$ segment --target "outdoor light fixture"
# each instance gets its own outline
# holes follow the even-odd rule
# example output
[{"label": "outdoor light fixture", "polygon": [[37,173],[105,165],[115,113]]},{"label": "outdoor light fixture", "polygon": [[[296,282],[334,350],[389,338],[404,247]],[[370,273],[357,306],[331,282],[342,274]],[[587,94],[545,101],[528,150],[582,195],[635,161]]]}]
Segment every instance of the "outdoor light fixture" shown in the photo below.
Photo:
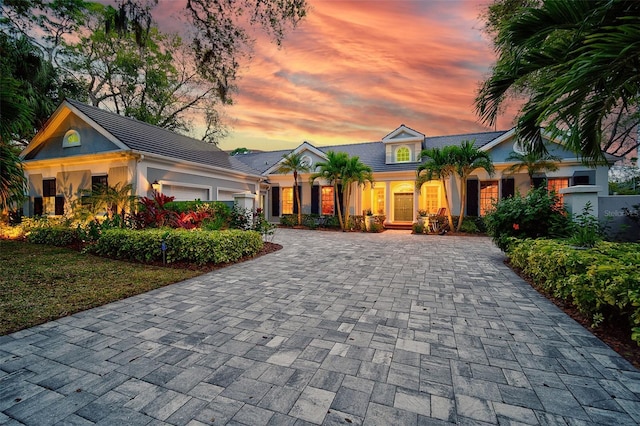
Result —
[{"label": "outdoor light fixture", "polygon": [[151,184],[152,189],[157,192],[159,192],[161,186],[159,182],[157,180],[153,180],[155,181]]}]

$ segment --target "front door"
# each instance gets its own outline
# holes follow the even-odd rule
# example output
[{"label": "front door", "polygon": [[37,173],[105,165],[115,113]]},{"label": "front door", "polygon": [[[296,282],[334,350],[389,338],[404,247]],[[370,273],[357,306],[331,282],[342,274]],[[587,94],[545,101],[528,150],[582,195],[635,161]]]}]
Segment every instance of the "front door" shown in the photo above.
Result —
[{"label": "front door", "polygon": [[394,193],[394,221],[401,222],[411,222],[413,219],[413,193]]}]

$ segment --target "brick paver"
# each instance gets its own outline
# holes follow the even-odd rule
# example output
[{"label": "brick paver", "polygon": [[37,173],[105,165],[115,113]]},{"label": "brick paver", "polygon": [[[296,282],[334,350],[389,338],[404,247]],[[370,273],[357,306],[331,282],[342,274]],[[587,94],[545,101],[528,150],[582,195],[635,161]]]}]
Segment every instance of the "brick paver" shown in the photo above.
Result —
[{"label": "brick paver", "polygon": [[384,425],[463,424],[640,424],[640,372],[536,292],[503,264],[503,255],[486,237],[412,236],[406,231],[390,231],[380,234],[344,233],[279,229],[275,238],[285,249],[254,260],[0,338],[0,424],[155,425],[295,425],[318,424]]}]

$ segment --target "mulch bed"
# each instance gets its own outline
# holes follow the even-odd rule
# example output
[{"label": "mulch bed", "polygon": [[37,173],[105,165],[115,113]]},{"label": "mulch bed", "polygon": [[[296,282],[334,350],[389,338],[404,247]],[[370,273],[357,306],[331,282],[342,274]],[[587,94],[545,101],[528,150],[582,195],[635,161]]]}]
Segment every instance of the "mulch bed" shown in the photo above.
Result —
[{"label": "mulch bed", "polygon": [[640,346],[631,339],[631,327],[627,322],[620,318],[609,319],[596,327],[592,327],[591,319],[580,313],[574,305],[569,302],[554,297],[537,285],[519,269],[512,266],[508,260],[504,262],[522,278],[530,284],[533,288],[552,302],[577,322],[581,324],[585,329],[597,337],[628,361],[636,367],[640,369]]}]

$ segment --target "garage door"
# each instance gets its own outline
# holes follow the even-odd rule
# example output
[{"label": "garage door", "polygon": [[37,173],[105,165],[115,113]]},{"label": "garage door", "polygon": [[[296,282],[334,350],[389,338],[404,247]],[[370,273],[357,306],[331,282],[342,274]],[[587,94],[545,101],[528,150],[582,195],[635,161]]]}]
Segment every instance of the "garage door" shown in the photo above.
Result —
[{"label": "garage door", "polygon": [[174,196],[176,201],[192,201],[198,199],[205,201],[209,201],[209,190],[205,188],[196,188],[184,186],[176,185],[163,185],[162,190],[163,193],[168,196]]}]

